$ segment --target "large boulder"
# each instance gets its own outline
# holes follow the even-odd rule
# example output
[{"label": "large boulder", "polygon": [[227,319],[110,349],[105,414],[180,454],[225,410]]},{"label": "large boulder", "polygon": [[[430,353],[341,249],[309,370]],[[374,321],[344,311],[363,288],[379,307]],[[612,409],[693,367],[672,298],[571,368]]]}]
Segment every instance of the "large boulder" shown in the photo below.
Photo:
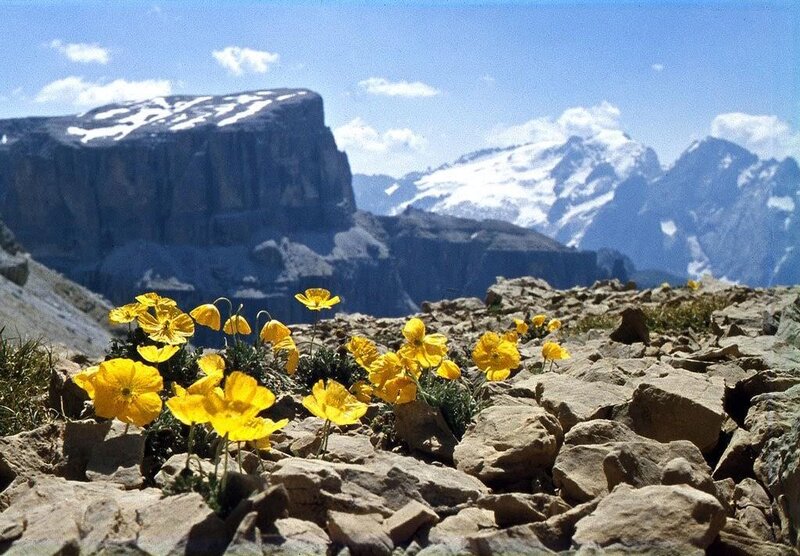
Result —
[{"label": "large boulder", "polygon": [[707,548],[722,529],[726,520],[724,508],[714,497],[686,485],[650,486],[636,489],[628,485],[619,485],[609,495],[602,499],[595,510],[587,517],[578,522],[573,540],[576,547],[596,547],[621,550],[652,551],[672,551],[676,553],[690,553]]},{"label": "large boulder", "polygon": [[454,460],[458,469],[477,478],[488,484],[497,484],[518,482],[535,476],[537,469],[546,469],[552,466],[563,439],[562,429],[557,419],[543,408],[526,405],[491,406],[478,414],[455,449]]},{"label": "large boulder", "polygon": [[708,377],[680,369],[664,366],[656,366],[648,369],[648,376],[642,378],[634,390],[629,410],[633,430],[640,434],[662,442],[669,442],[675,440],[690,440],[704,453],[710,453],[717,445],[726,413],[723,407],[725,389],[724,380],[718,377]]}]

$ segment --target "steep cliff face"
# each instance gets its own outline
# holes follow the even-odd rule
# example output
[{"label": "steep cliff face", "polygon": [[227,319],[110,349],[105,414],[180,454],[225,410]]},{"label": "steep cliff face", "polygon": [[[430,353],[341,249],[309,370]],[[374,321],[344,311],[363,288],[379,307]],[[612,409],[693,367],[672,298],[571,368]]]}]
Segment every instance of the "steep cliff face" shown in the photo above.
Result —
[{"label": "steep cliff face", "polygon": [[324,124],[322,98],[306,90],[279,90],[223,97],[172,97],[122,106],[107,106],[76,117],[0,122],[0,134],[7,139],[0,149],[0,210],[23,244],[34,246],[40,258],[64,269],[99,259],[133,238],[163,244],[206,246],[236,244],[249,240],[255,227],[281,230],[346,228],[354,208],[347,157],[337,150],[332,134]]},{"label": "steep cliff face", "polygon": [[596,276],[593,254],[573,252],[535,233],[506,225],[483,225],[459,219],[414,215],[377,219],[355,212],[349,165],[324,122],[322,98],[310,91],[281,89],[212,97],[176,96],[102,107],[79,116],[0,120],[0,215],[36,258],[118,303],[126,302],[135,292],[150,289],[166,292],[190,306],[224,294],[254,311],[265,307],[281,318],[298,321],[308,318],[291,295],[310,286],[328,287],[344,298],[343,310],[385,315],[406,314],[423,300],[458,295],[481,295],[496,276],[539,275],[560,286],[590,283]]}]

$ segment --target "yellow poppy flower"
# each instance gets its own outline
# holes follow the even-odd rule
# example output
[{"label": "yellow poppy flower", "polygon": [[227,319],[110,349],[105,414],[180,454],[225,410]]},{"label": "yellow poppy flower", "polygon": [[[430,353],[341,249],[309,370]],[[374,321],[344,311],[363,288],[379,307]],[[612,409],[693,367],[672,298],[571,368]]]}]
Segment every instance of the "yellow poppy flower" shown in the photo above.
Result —
[{"label": "yellow poppy flower", "polygon": [[116,418],[121,421],[139,426],[143,426],[153,421],[161,413],[162,403],[159,393],[163,388],[163,380],[156,368],[128,359],[111,359],[100,364],[97,373],[91,378],[94,389],[94,403],[96,415],[107,418]]},{"label": "yellow poppy flower", "polygon": [[697,281],[689,279],[686,284],[687,288],[693,291],[697,291],[700,287],[700,283]]},{"label": "yellow poppy flower", "polygon": [[147,311],[147,307],[139,303],[130,303],[110,310],[108,318],[111,323],[116,324],[122,324],[129,323],[138,318],[138,316]]},{"label": "yellow poppy flower", "polygon": [[562,325],[561,321],[558,319],[551,319],[548,324],[547,327],[547,331],[549,332],[553,332],[560,329]]},{"label": "yellow poppy flower", "polygon": [[186,343],[188,338],[194,334],[194,322],[190,317],[175,306],[169,305],[156,305],[154,315],[148,312],[140,315],[138,321],[140,328],[147,334],[149,338],[157,342],[173,345]]},{"label": "yellow poppy flower", "polygon": [[239,315],[234,315],[225,322],[223,329],[224,333],[230,335],[238,334],[243,335],[248,335],[252,332],[249,324],[243,316]]},{"label": "yellow poppy flower", "polygon": [[143,346],[137,346],[137,351],[142,358],[151,363],[161,363],[167,361],[179,351],[179,346],[175,345],[166,345],[162,347],[151,345]]},{"label": "yellow poppy flower", "polygon": [[411,402],[415,400],[417,396],[417,385],[408,375],[395,375],[384,382],[380,388],[373,388],[374,395],[388,403],[398,405]]},{"label": "yellow poppy flower", "polygon": [[189,314],[199,324],[212,329],[219,332],[221,324],[221,315],[216,305],[208,303],[194,308]]},{"label": "yellow poppy flower", "polygon": [[542,314],[536,314],[532,319],[532,323],[534,327],[538,328],[542,327],[547,319],[546,315]]},{"label": "yellow poppy flower", "polygon": [[313,386],[311,395],[305,397],[302,401],[303,406],[314,415],[322,419],[330,421],[337,425],[349,425],[358,423],[361,417],[366,413],[368,405],[359,401],[338,382],[329,379],[326,386],[321,379]]},{"label": "yellow poppy flower", "polygon": [[513,319],[516,332],[521,335],[525,335],[528,331],[528,325],[523,319]]},{"label": "yellow poppy flower", "polygon": [[566,349],[561,346],[556,342],[544,342],[542,349],[542,355],[545,360],[558,360],[570,358],[570,355]]},{"label": "yellow poppy flower", "polygon": [[449,360],[444,360],[438,368],[437,367],[436,374],[439,376],[449,380],[456,380],[460,378],[461,372],[458,366],[453,361]]},{"label": "yellow poppy flower", "polygon": [[481,336],[472,353],[473,360],[478,367],[487,374],[487,380],[503,380],[498,378],[490,378],[490,376],[495,377],[503,375],[503,371],[509,371],[519,366],[520,362],[520,355],[515,343],[504,338],[493,332],[486,332]]},{"label": "yellow poppy flower", "polygon": [[305,290],[304,294],[299,293],[295,295],[295,298],[310,310],[318,311],[322,309],[330,309],[333,305],[337,304],[341,301],[339,296],[331,297],[331,293],[329,290],[321,288],[311,288]]},{"label": "yellow poppy flower", "polygon": [[273,433],[287,425],[289,421],[287,418],[275,422],[270,419],[263,418],[265,419],[260,419],[261,422],[260,427],[259,434],[267,433],[260,437],[259,437],[254,440],[255,447],[259,450],[263,451],[267,451],[271,449],[270,438]]},{"label": "yellow poppy flower", "polygon": [[441,334],[426,334],[426,329],[423,321],[418,318],[412,318],[405,324],[402,335],[406,338],[407,342],[403,348],[404,353],[411,358],[424,367],[429,368],[438,366],[447,352],[447,338]]},{"label": "yellow poppy flower", "polygon": [[379,355],[377,348],[374,342],[367,338],[358,336],[353,336],[345,347],[353,356],[358,365],[366,369],[376,360]]},{"label": "yellow poppy flower", "polygon": [[219,436],[230,435],[263,410],[271,406],[275,400],[274,394],[268,389],[259,385],[255,379],[239,371],[235,371],[227,377],[221,396],[217,391],[212,391],[206,396],[204,402],[210,417],[210,423]]},{"label": "yellow poppy flower", "polygon": [[272,319],[265,324],[262,328],[259,335],[260,338],[263,342],[268,343],[276,344],[291,335],[290,329],[278,320]]},{"label": "yellow poppy flower", "polygon": [[177,384],[173,384],[173,391],[175,395],[166,401],[166,405],[175,418],[187,425],[208,423],[211,417],[206,408],[205,403],[205,395],[197,392],[191,393]]},{"label": "yellow poppy flower", "polygon": [[149,292],[135,297],[136,301],[146,307],[156,307],[160,305],[171,306],[175,306],[178,304],[172,299],[167,297],[163,297],[154,292]]}]

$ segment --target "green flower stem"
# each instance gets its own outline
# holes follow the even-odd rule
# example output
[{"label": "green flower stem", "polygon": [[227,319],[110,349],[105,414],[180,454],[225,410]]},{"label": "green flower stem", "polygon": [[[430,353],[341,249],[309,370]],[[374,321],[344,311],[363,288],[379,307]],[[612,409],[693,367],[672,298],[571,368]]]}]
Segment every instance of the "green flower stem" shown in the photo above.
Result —
[{"label": "green flower stem", "polygon": [[190,429],[187,441],[187,455],[186,460],[185,467],[188,471],[190,464],[190,459],[192,452],[193,443],[195,430],[195,423],[191,423]]},{"label": "green flower stem", "polygon": [[326,419],[326,420],[323,426],[322,433],[323,436],[317,451],[315,457],[320,457],[324,454],[327,447],[327,440],[329,432],[330,424],[330,420]]},{"label": "green flower stem", "polygon": [[237,460],[238,464],[239,472],[242,473],[242,457],[241,442],[237,440]]},{"label": "green flower stem", "polygon": [[228,433],[224,437],[224,446],[225,456],[223,474],[220,484],[219,495],[223,492],[226,483],[228,471],[229,448],[228,443]]}]

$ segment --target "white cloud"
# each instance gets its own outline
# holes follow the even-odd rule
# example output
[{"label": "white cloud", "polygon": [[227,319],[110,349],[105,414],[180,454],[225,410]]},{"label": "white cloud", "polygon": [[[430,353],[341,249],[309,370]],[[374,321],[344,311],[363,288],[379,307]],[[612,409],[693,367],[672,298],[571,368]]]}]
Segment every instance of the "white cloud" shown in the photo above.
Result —
[{"label": "white cloud", "polygon": [[59,52],[74,62],[87,64],[92,63],[96,63],[104,65],[110,61],[110,50],[95,43],[65,43],[59,39],[55,39],[50,42],[49,47]]},{"label": "white cloud", "polygon": [[496,79],[492,75],[486,74],[480,77],[481,81],[487,86],[490,87],[494,87],[496,84]]},{"label": "white cloud", "polygon": [[38,93],[34,101],[41,103],[51,102],[68,103],[78,106],[85,106],[89,107],[124,101],[137,101],[170,94],[173,86],[169,80],[156,80],[128,81],[124,79],[117,79],[108,83],[90,82],[76,76],[70,76],[45,85]]},{"label": "white cloud", "polygon": [[386,96],[396,96],[412,98],[417,97],[430,97],[438,95],[441,91],[431,86],[421,82],[409,82],[404,80],[393,82],[385,78],[373,77],[358,82],[359,86],[371,94]]},{"label": "white cloud", "polygon": [[664,64],[659,63],[655,63],[651,65],[651,69],[656,72],[662,72],[665,68]]},{"label": "white cloud", "polygon": [[271,65],[278,63],[279,59],[279,54],[235,46],[229,46],[219,50],[212,51],[212,56],[220,65],[228,70],[232,74],[237,75],[241,75],[246,72],[259,73],[265,73],[269,70]]},{"label": "white cloud", "polygon": [[621,114],[620,109],[604,100],[601,104],[590,107],[575,107],[567,109],[555,120],[549,117],[543,117],[530,120],[521,124],[509,126],[498,126],[489,133],[488,141],[492,144],[499,145],[514,145],[535,142],[564,142],[571,136],[590,137],[602,131],[611,130],[619,131],[621,129],[619,119]]},{"label": "white cloud", "polygon": [[774,115],[754,115],[736,112],[721,114],[715,117],[711,123],[710,132],[712,136],[728,140],[739,144],[763,158],[775,158],[780,159],[791,156],[800,161],[800,132],[792,130],[791,125]]},{"label": "white cloud", "polygon": [[339,148],[359,150],[371,153],[385,153],[398,150],[413,151],[423,151],[427,145],[427,140],[422,136],[407,128],[393,128],[381,133],[369,125],[362,118],[358,117],[337,128],[333,132]]}]

